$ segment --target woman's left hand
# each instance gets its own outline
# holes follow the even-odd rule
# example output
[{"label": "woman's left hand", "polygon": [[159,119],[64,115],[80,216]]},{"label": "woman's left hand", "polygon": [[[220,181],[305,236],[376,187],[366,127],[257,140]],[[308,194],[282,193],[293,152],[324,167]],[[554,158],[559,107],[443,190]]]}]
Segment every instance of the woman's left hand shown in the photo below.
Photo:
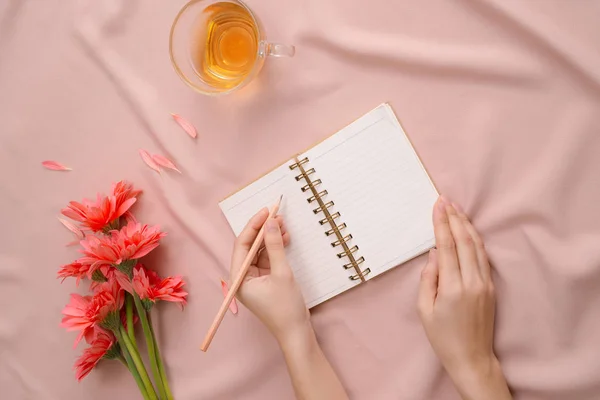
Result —
[{"label": "woman's left hand", "polygon": [[418,309],[427,336],[434,350],[464,399],[510,399],[511,396],[493,349],[495,306],[495,296],[490,266],[483,241],[465,214],[457,207],[441,196],[434,207],[433,218],[437,249],[430,250],[428,262],[422,272],[418,303]]}]

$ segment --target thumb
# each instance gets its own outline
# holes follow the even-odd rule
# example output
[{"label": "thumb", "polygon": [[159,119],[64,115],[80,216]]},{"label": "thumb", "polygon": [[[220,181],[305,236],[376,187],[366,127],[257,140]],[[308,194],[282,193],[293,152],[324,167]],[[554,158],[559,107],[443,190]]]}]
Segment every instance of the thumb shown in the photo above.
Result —
[{"label": "thumb", "polygon": [[422,271],[418,298],[418,308],[421,316],[426,315],[432,312],[436,297],[437,296],[439,271],[436,249],[431,249],[429,253],[429,257],[426,265]]},{"label": "thumb", "polygon": [[271,270],[272,273],[279,274],[289,268],[287,265],[287,261],[285,253],[283,239],[278,222],[274,218],[270,218],[266,221],[265,228],[265,234],[264,238],[266,250],[269,258]]}]

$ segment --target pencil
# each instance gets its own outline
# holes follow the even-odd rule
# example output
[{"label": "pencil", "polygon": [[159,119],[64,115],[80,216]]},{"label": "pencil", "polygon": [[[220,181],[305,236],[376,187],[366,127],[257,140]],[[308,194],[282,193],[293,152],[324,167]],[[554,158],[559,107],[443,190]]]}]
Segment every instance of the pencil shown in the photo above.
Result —
[{"label": "pencil", "polygon": [[[262,243],[264,238],[264,224],[263,224],[242,265],[238,274],[222,304],[200,348],[203,352],[207,351],[225,315],[230,304],[240,287],[246,274]],[[273,218],[278,212],[283,196],[282,194],[279,199],[271,209],[268,218]]]}]

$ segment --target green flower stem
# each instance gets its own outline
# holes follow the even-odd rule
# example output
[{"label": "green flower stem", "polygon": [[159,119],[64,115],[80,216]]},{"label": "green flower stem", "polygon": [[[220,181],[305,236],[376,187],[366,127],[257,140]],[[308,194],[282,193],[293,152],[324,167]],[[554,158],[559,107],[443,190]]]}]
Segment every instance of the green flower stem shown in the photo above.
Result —
[{"label": "green flower stem", "polygon": [[136,347],[134,347],[129,338],[123,326],[121,325],[118,332],[114,332],[118,335],[118,340],[124,343],[126,349],[129,355],[133,362],[134,366],[137,370],[151,400],[158,400],[156,393],[144,366],[143,362],[138,352]]},{"label": "green flower stem", "polygon": [[149,396],[148,391],[129,353],[126,347],[125,343],[121,334],[118,329],[114,331],[114,332],[121,346],[121,350],[123,354],[118,356],[118,359],[125,364],[134,378],[142,395],[145,400],[156,400],[156,396],[154,393],[154,397]]},{"label": "green flower stem", "polygon": [[129,368],[128,364],[127,363],[127,362],[122,354],[120,354],[115,358],[118,359],[125,367]]},{"label": "green flower stem", "polygon": [[126,313],[127,329],[127,333],[132,343],[137,347],[135,336],[134,324],[133,319],[133,299],[130,294],[126,293]]},{"label": "green flower stem", "polygon": [[151,331],[146,312],[139,295],[135,294],[133,295],[137,313],[141,322],[145,338],[152,370],[156,385],[162,399],[168,399],[167,394],[160,372],[158,365],[155,343],[152,337]]},{"label": "green flower stem", "polygon": [[173,400],[173,396],[170,389],[166,372],[162,358],[160,352],[154,331],[151,316],[150,310],[147,315],[148,320],[153,342],[154,344],[159,370],[163,384],[164,385],[168,400]]}]

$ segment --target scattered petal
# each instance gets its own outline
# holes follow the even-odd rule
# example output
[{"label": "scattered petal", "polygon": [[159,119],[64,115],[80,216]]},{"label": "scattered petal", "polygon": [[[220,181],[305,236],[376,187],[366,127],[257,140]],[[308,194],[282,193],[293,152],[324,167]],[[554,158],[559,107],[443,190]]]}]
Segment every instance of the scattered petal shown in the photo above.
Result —
[{"label": "scattered petal", "polygon": [[72,169],[61,164],[55,161],[43,161],[42,164],[45,168],[52,170],[59,171],[71,171]]},{"label": "scattered petal", "polygon": [[74,224],[67,220],[60,218],[57,219],[69,230],[74,233],[79,240],[80,240],[84,239],[85,235],[81,229]]},{"label": "scattered petal", "polygon": [[65,247],[69,247],[77,245],[81,242],[77,240],[76,241],[72,241],[65,244]]},{"label": "scattered petal", "polygon": [[[236,316],[238,312],[238,308],[237,303],[235,298],[235,296],[229,306],[230,311]],[[226,282],[222,279],[221,278],[221,283],[223,295],[225,298],[227,295],[229,290]]]},{"label": "scattered petal", "polygon": [[153,160],[160,166],[174,170],[181,174],[181,172],[172,161],[163,156],[158,154],[153,154],[155,155],[152,155]]},{"label": "scattered petal", "polygon": [[143,161],[152,169],[156,171],[156,172],[160,174],[160,168],[158,164],[156,163],[152,157],[149,152],[143,149],[139,149],[139,153]]},{"label": "scattered petal", "polygon": [[193,138],[197,138],[197,131],[195,127],[192,124],[182,117],[180,115],[172,113],[173,114],[171,114],[173,118],[181,127],[187,134]]}]

